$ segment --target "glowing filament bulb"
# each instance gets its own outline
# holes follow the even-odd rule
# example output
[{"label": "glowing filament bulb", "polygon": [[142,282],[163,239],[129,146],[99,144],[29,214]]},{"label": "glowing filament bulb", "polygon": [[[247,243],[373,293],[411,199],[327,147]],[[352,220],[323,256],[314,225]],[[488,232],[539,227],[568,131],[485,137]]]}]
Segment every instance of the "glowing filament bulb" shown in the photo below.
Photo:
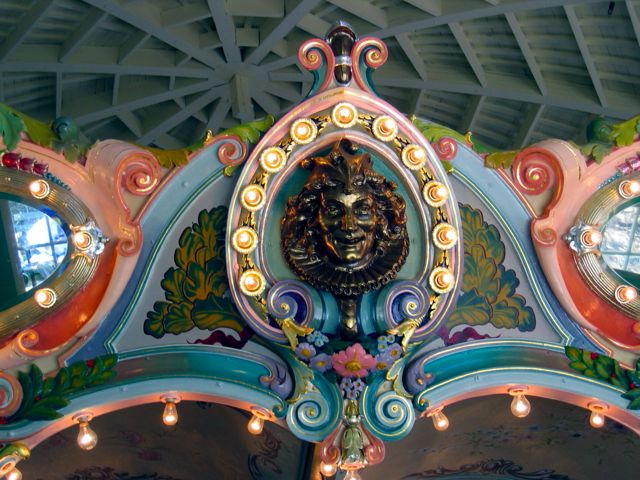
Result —
[{"label": "glowing filament bulb", "polygon": [[52,289],[48,288],[44,288],[42,289],[38,289],[34,294],[34,298],[37,303],[43,308],[48,308],[52,307],[55,303],[57,298],[55,293]]},{"label": "glowing filament bulb", "polygon": [[49,184],[45,181],[40,179],[34,181],[29,185],[29,189],[32,196],[38,199],[42,199],[46,197],[50,193],[50,189]]},{"label": "glowing filament bulb", "polygon": [[258,435],[262,433],[264,425],[264,420],[261,418],[255,415],[254,414],[248,423],[248,431],[254,435]]},{"label": "glowing filament bulb", "polygon": [[592,411],[589,420],[592,427],[597,428],[601,428],[605,423],[605,416],[601,413],[597,411]]},{"label": "glowing filament bulb", "polygon": [[629,303],[637,298],[637,291],[633,286],[623,285],[616,288],[615,292],[615,296],[616,300],[620,303]]},{"label": "glowing filament bulb", "polygon": [[6,480],[21,480],[22,478],[22,473],[17,468],[13,468],[6,476]]},{"label": "glowing filament bulb", "polygon": [[89,233],[82,231],[73,234],[72,240],[75,246],[81,250],[85,250],[91,246],[93,242],[93,237]]},{"label": "glowing filament bulb", "polygon": [[320,467],[320,471],[323,476],[325,476],[329,477],[335,475],[337,471],[337,466],[334,464],[330,464],[323,462],[321,462]]},{"label": "glowing filament bulb", "polygon": [[87,420],[79,419],[79,431],[77,439],[78,446],[84,450],[90,450],[94,448],[97,444],[98,440],[97,434],[91,429]]},{"label": "glowing filament bulb", "polygon": [[163,423],[168,426],[174,426],[178,421],[178,414],[176,406],[175,401],[170,400],[166,400],[162,418]]},{"label": "glowing filament bulb", "polygon": [[626,180],[621,182],[619,187],[619,191],[620,195],[624,198],[629,198],[634,196],[640,193],[640,182],[634,180],[630,181]]},{"label": "glowing filament bulb", "polygon": [[519,393],[514,395],[514,397],[511,403],[511,411],[514,416],[518,418],[523,418],[529,415],[531,408],[530,403],[523,393]]},{"label": "glowing filament bulb", "polygon": [[445,431],[449,426],[449,421],[447,416],[440,410],[436,410],[431,416],[433,423],[435,429],[439,431]]}]

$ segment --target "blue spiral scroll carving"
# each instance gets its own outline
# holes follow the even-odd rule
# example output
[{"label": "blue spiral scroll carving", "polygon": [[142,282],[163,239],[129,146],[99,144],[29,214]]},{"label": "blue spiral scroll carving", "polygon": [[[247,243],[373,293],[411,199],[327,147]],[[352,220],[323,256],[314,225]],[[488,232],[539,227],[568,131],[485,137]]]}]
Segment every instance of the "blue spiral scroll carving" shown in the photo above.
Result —
[{"label": "blue spiral scroll carving", "polygon": [[426,316],[428,315],[430,306],[430,299],[429,294],[424,286],[416,282],[410,281],[398,281],[392,283],[383,289],[378,296],[376,308],[376,316],[379,330],[387,330],[394,329],[406,321],[415,321],[419,325],[412,337],[413,341],[421,340],[425,335],[428,325],[422,325]]},{"label": "blue spiral scroll carving", "polygon": [[269,388],[281,398],[284,399],[288,398],[293,389],[293,381],[286,367],[273,361],[273,364],[269,365],[271,374],[260,377],[260,383],[264,386]]},{"label": "blue spiral scroll carving", "polygon": [[425,372],[424,368],[426,361],[426,356],[423,355],[418,357],[410,362],[404,373],[404,385],[411,394],[415,395],[419,393],[435,381],[435,374]]},{"label": "blue spiral scroll carving", "polygon": [[402,438],[410,432],[415,421],[415,412],[410,398],[400,395],[392,390],[377,393],[381,382],[375,382],[366,389],[361,397],[361,408],[363,412],[363,422],[366,428],[377,437],[384,441],[395,440]]},{"label": "blue spiral scroll carving", "polygon": [[312,380],[307,381],[306,390],[290,407],[287,413],[287,424],[294,435],[301,439],[312,442],[318,442],[322,440],[337,427],[342,415],[342,400],[338,389],[322,377],[314,376]]}]

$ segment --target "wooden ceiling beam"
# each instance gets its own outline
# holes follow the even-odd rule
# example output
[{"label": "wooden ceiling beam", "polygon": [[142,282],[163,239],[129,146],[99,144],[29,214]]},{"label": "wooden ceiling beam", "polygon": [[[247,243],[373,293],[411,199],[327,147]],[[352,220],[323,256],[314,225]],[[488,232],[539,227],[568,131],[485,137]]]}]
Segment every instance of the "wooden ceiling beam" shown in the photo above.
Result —
[{"label": "wooden ceiling beam", "polygon": [[396,35],[396,39],[407,57],[421,79],[426,80],[427,78],[427,71],[425,63],[413,43],[408,34],[402,34]]},{"label": "wooden ceiling beam", "polygon": [[459,23],[455,22],[449,24],[449,27],[478,80],[481,86],[486,87],[487,83],[486,75],[483,67],[477,56],[475,50],[471,44]]},{"label": "wooden ceiling beam", "polygon": [[176,113],[172,113],[144,133],[138,140],[139,143],[146,145],[152,142],[161,135],[167,132],[190,117],[195,113],[208,105],[226,91],[226,86],[218,86],[207,91],[194,100],[185,107]]},{"label": "wooden ceiling beam", "polygon": [[209,51],[201,50],[198,45],[193,43],[165,28],[155,19],[148,13],[143,10],[135,11],[129,9],[115,2],[108,0],[83,0],[84,2],[102,10],[114,17],[137,28],[142,31],[164,42],[168,45],[189,55],[210,68],[217,68],[223,64],[222,59],[218,56]]},{"label": "wooden ceiling beam", "polygon": [[385,28],[388,26],[388,22],[386,13],[383,9],[376,6],[369,1],[365,0],[327,0],[332,4],[380,28]]},{"label": "wooden ceiling beam", "polygon": [[215,24],[217,35],[222,44],[223,51],[226,58],[227,63],[232,63],[236,64],[242,62],[240,50],[236,42],[236,27],[233,18],[225,9],[225,2],[217,0],[208,0],[207,2],[211,16]]},{"label": "wooden ceiling beam", "polygon": [[531,143],[531,139],[535,131],[537,125],[546,107],[542,104],[535,104],[530,106],[529,110],[525,116],[518,132],[514,138],[514,146],[517,148],[523,148]]},{"label": "wooden ceiling beam", "polygon": [[106,12],[94,8],[92,11],[85,19],[75,30],[73,34],[67,39],[60,50],[59,61],[64,62],[84,43],[91,34],[108,15]]},{"label": "wooden ceiling beam", "polygon": [[577,16],[573,7],[571,6],[564,6],[564,10],[570,24],[573,33],[595,90],[602,107],[606,108],[608,104],[604,89],[599,76],[597,70],[578,20]]},{"label": "wooden ceiling beam", "polygon": [[20,18],[15,28],[8,32],[5,40],[0,45],[0,61],[5,60],[22,42],[26,38],[36,25],[38,21],[42,18],[53,5],[53,0],[40,0],[26,12],[24,16]]},{"label": "wooden ceiling beam", "polygon": [[547,86],[537,61],[529,45],[529,43],[514,13],[506,13],[505,16],[529,69],[532,74],[540,92],[543,96],[547,94]]}]

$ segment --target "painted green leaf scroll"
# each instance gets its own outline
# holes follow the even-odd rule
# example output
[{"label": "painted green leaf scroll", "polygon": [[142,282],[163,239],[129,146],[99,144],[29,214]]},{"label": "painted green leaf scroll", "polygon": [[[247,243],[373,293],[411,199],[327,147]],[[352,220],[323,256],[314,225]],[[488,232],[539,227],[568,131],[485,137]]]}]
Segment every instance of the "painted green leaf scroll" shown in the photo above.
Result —
[{"label": "painted green leaf scroll", "polygon": [[195,328],[202,330],[214,330],[224,328],[239,332],[244,328],[244,324],[229,295],[224,254],[227,207],[217,207],[208,211],[203,209],[198,216],[198,222],[187,228],[181,234],[178,247],[174,254],[175,266],[166,271],[161,285],[165,293],[165,301],[155,302],[153,310],[148,313],[143,327],[146,334],[159,338],[168,333],[176,335],[187,332]]},{"label": "painted green leaf scroll", "polygon": [[517,329],[521,331],[532,331],[535,327],[535,316],[533,310],[527,306],[525,298],[516,293],[519,281],[514,270],[505,268],[503,264],[505,257],[505,246],[496,227],[485,222],[481,211],[464,204],[460,204],[465,257],[462,284],[462,292],[455,309],[447,321],[446,327],[450,329],[458,325],[476,326],[490,323],[497,328]]},{"label": "painted green leaf scroll", "polygon": [[637,362],[635,371],[623,368],[618,361],[610,357],[582,349],[578,349],[570,346],[565,346],[565,353],[570,361],[569,366],[580,373],[585,376],[625,390],[625,393],[621,396],[629,401],[627,409],[636,410],[640,410],[640,358]]},{"label": "painted green leaf scroll", "polygon": [[60,369],[55,376],[44,378],[39,366],[32,364],[28,372],[18,372],[18,380],[22,388],[23,398],[19,408],[11,417],[3,419],[3,423],[12,423],[22,420],[36,421],[41,420],[52,420],[63,416],[58,411],[69,404],[69,398],[82,390],[100,385],[114,377],[117,373],[113,370],[117,361],[117,355],[104,355],[88,361],[79,361]]},{"label": "painted green leaf scroll", "polygon": [[10,110],[7,106],[0,104],[0,134],[7,149],[12,150],[16,147],[20,139],[20,134],[24,129],[24,125],[21,119]]}]

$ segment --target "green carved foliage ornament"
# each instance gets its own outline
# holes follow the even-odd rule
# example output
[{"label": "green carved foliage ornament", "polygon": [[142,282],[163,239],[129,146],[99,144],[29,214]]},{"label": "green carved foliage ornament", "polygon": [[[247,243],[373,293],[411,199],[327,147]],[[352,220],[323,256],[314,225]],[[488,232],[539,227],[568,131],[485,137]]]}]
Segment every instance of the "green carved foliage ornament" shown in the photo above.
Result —
[{"label": "green carved foliage ornament", "polygon": [[179,240],[179,245],[174,254],[175,266],[167,270],[161,283],[165,296],[165,301],[155,302],[153,310],[148,312],[144,325],[145,333],[159,339],[168,333],[176,335],[187,332],[195,328],[202,330],[213,330],[224,328],[239,332],[244,329],[244,324],[229,295],[224,254],[227,207],[216,207],[208,211],[203,209],[199,214],[197,222],[183,231]]},{"label": "green carved foliage ornament", "polygon": [[633,410],[640,410],[640,359],[636,362],[635,370],[631,370],[623,368],[618,361],[610,357],[582,349],[566,346],[565,353],[570,361],[569,366],[581,374],[585,376],[599,381],[626,390],[622,397],[629,400],[628,409]]},{"label": "green carved foliage ornament", "polygon": [[516,293],[519,281],[514,270],[505,268],[503,264],[505,257],[505,246],[496,227],[484,221],[482,212],[465,204],[459,204],[460,209],[464,246],[464,269],[461,288],[462,292],[455,309],[447,321],[446,325],[448,329],[461,325],[477,326],[490,323],[497,328],[517,329],[521,331],[532,331],[535,327],[535,315],[532,309],[526,305],[526,299],[521,295]]},{"label": "green carved foliage ornament", "polygon": [[117,362],[117,356],[112,354],[85,361],[79,361],[60,369],[55,376],[44,378],[43,373],[37,365],[32,364],[28,372],[18,372],[18,380],[22,389],[23,398],[18,410],[10,417],[0,419],[0,423],[13,423],[23,420],[35,421],[42,420],[52,420],[63,416],[58,411],[69,404],[70,397],[86,389],[101,385],[117,374],[113,369]]}]

